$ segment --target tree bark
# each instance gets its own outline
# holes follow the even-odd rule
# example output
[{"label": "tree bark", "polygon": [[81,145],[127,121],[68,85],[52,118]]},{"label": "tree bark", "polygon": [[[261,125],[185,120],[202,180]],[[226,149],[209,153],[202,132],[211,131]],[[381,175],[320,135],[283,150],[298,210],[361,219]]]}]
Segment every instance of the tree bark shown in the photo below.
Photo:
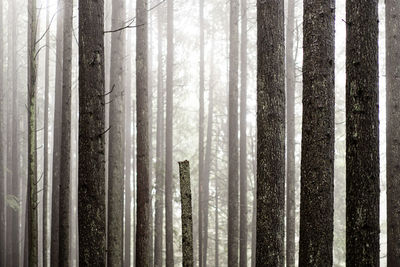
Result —
[{"label": "tree bark", "polygon": [[[122,266],[123,260],[123,217],[124,195],[124,152],[123,148],[124,128],[124,92],[126,88],[124,85],[124,54],[125,30],[112,32],[111,39],[110,70],[110,106],[109,115],[110,129],[109,133],[108,176],[108,233],[107,262],[109,266]],[[112,5],[112,29],[118,29],[124,26],[125,22],[125,2],[122,0],[113,0]]]},{"label": "tree bark", "polygon": [[398,105],[400,98],[400,93],[398,89],[400,85],[399,75],[400,71],[399,61],[400,57],[400,41],[398,36],[400,28],[400,2],[392,0],[386,0],[386,77],[387,91],[386,95],[387,105],[387,227],[388,231],[387,236],[387,266],[390,267],[400,266],[400,243],[399,245],[400,235],[400,203],[399,199],[400,193],[400,167],[398,163],[400,160],[400,135],[398,131],[400,124],[400,109]]},{"label": "tree bark", "polygon": [[166,91],[166,139],[165,178],[165,197],[166,219],[166,267],[174,267],[173,236],[173,213],[172,186],[173,178],[172,174],[173,150],[173,69],[174,55],[173,57],[174,49],[174,36],[173,32],[174,28],[174,18],[173,16],[174,0],[167,0],[167,68]]},{"label": "tree bark", "polygon": [[284,0],[269,2],[258,0],[257,17],[258,26],[257,41],[258,60],[257,67],[257,163],[257,235],[256,266],[284,266],[284,219],[285,197],[285,83],[284,56],[285,52],[284,43]]},{"label": "tree bark", "polygon": [[238,25],[239,21],[239,0],[230,0],[230,37],[229,41],[230,45],[229,54],[229,105],[228,109],[229,131],[229,143],[228,148],[229,160],[228,164],[229,166],[228,175],[229,179],[228,196],[228,265],[232,267],[238,266],[239,262],[238,256],[239,246],[239,204],[239,194],[238,190],[239,185],[238,168],[239,159],[238,150],[238,78],[239,56],[239,29]]},{"label": "tree bark", "polygon": [[247,126],[247,0],[241,0],[241,36],[240,59],[241,63],[240,76],[241,83],[240,104],[240,267],[247,267],[247,238],[248,234],[247,219],[248,210],[247,197]]},{"label": "tree bark", "polygon": [[182,267],[188,267],[193,266],[194,263],[193,258],[193,231],[192,208],[191,183],[190,180],[190,166],[188,160],[183,162],[179,162],[180,181],[181,201],[181,207],[182,211],[181,215],[182,221],[182,242],[183,258]]},{"label": "tree bark", "polygon": [[79,264],[85,266],[104,266],[106,262],[106,231],[105,224],[106,220],[105,199],[105,124],[104,55],[104,0],[79,0],[79,7],[79,86],[80,90],[79,145],[79,175],[78,198],[79,236]]},{"label": "tree bark", "polygon": [[147,8],[148,4],[147,0],[137,0],[136,14],[137,20],[137,24],[141,26],[137,28],[136,68],[137,108],[137,220],[136,243],[141,245],[136,246],[136,266],[150,266],[150,226],[149,213],[151,202],[150,202],[149,179],[149,136],[148,95],[148,17]]},{"label": "tree bark", "polygon": [[379,119],[378,34],[378,1],[354,0],[346,2],[346,23],[347,27],[346,56],[346,71],[347,75],[346,84],[346,266],[379,266],[380,255],[379,232],[380,234],[379,213],[380,187],[379,176],[380,172],[379,161]]},{"label": "tree bark", "polygon": [[294,49],[294,27],[295,5],[295,0],[288,0],[286,32],[286,79],[287,101],[287,153],[286,176],[287,178],[286,193],[286,267],[295,267],[295,251],[296,247],[295,242],[295,213],[296,205],[295,201],[296,195],[295,159],[295,88],[296,85],[295,80],[295,72]]},{"label": "tree bark", "polygon": [[6,102],[5,100],[4,79],[4,55],[3,32],[3,1],[1,0],[0,3],[0,265],[6,266],[6,201],[6,183],[5,160],[5,151],[6,146],[4,140],[6,129],[5,119],[6,119],[4,106]]},{"label": "tree bark", "polygon": [[335,1],[315,0],[304,1],[304,33],[303,94],[303,117],[302,140],[301,175],[300,228],[300,237],[299,266],[333,266],[333,206],[335,131],[335,86],[334,82],[335,58]]}]

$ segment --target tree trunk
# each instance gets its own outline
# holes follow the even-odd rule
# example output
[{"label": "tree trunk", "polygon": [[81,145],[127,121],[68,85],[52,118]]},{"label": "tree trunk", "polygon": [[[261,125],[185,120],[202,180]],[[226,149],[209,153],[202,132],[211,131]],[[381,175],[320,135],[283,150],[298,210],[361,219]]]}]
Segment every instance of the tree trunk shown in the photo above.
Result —
[{"label": "tree trunk", "polygon": [[387,102],[387,227],[388,231],[387,236],[387,254],[388,252],[387,267],[393,267],[400,266],[400,212],[400,202],[399,198],[400,194],[400,167],[397,162],[400,162],[400,135],[398,131],[400,124],[400,109],[398,105],[400,98],[400,93],[398,90],[400,83],[398,76],[400,69],[399,63],[400,55],[400,43],[398,39],[400,20],[399,16],[400,12],[400,2],[392,0],[386,0],[386,76],[387,92],[386,96]]},{"label": "tree trunk", "polygon": [[257,167],[257,238],[256,265],[263,266],[284,266],[284,220],[285,198],[285,99],[284,40],[284,0],[269,2],[258,0],[257,17],[258,26],[257,43],[258,58],[257,69]]},{"label": "tree trunk", "polygon": [[73,0],[63,0],[64,13],[63,18],[63,70],[62,91],[61,142],[60,167],[60,181],[59,204],[59,266],[70,266],[69,258],[70,244],[69,236],[70,230],[70,182],[70,170],[71,134],[71,95],[72,47],[73,8]]},{"label": "tree trunk", "polygon": [[6,102],[5,100],[4,79],[3,73],[4,69],[4,60],[3,27],[3,1],[1,0],[0,3],[0,265],[6,266],[6,183],[5,160],[5,151],[6,146],[4,140],[4,135],[6,127],[5,120],[6,119],[4,106]]},{"label": "tree trunk", "polygon": [[322,0],[318,1],[311,0],[304,2],[304,36],[303,91],[303,117],[302,140],[301,175],[300,228],[299,266],[333,266],[333,204],[335,132],[335,86],[334,82],[335,58],[335,2]]},{"label": "tree trunk", "polygon": [[[43,267],[49,267],[49,228],[48,222],[49,216],[49,198],[48,200],[49,180],[48,172],[49,166],[48,161],[49,151],[48,147],[49,127],[49,120],[48,116],[49,112],[49,91],[50,53],[50,34],[48,31],[46,34],[45,63],[45,88],[44,97],[45,101],[44,114],[44,128],[43,132],[44,138],[43,173],[43,238],[43,249],[42,253],[43,261]],[[46,9],[46,29],[50,27],[49,9]],[[47,5],[49,6],[49,0],[47,0]]]},{"label": "tree trunk", "polygon": [[199,174],[199,194],[198,192],[199,203],[198,212],[199,210],[198,219],[198,225],[199,259],[199,267],[207,266],[204,260],[204,255],[206,248],[203,243],[205,234],[205,229],[203,224],[205,219],[204,215],[204,211],[206,203],[204,201],[204,188],[205,184],[204,169],[204,0],[199,0],[199,25],[200,33],[199,31],[200,39],[200,61],[199,71],[200,69],[199,78],[199,164],[198,168]]},{"label": "tree trunk", "polygon": [[56,50],[56,59],[55,82],[54,116],[53,143],[53,157],[52,176],[51,219],[51,241],[50,262],[50,266],[59,266],[59,208],[60,186],[60,168],[61,146],[61,142],[62,100],[62,85],[63,63],[63,15],[62,0],[58,0],[58,8],[59,12],[57,16]]},{"label": "tree trunk", "polygon": [[154,229],[155,233],[154,238],[154,267],[162,267],[163,252],[162,251],[164,210],[163,207],[164,177],[162,157],[163,151],[163,145],[164,127],[163,123],[164,113],[164,105],[163,70],[163,53],[162,49],[163,31],[163,11],[159,6],[157,10],[158,46],[158,63],[157,106],[157,110],[156,155],[156,185],[155,212]]},{"label": "tree trunk", "polygon": [[240,76],[241,83],[240,104],[240,267],[247,267],[247,238],[248,234],[247,219],[248,210],[247,199],[247,128],[247,0],[241,0],[241,36],[240,59],[241,63]]},{"label": "tree trunk", "polygon": [[27,205],[28,213],[28,229],[29,251],[29,266],[34,267],[38,266],[38,224],[37,220],[38,216],[37,211],[38,202],[37,195],[38,190],[37,181],[37,166],[36,133],[36,112],[37,66],[36,58],[37,54],[36,47],[37,18],[36,15],[36,0],[29,0],[28,3],[28,126],[28,189]]},{"label": "tree trunk", "polygon": [[79,264],[85,266],[104,266],[106,262],[105,187],[105,130],[104,67],[104,0],[79,0],[79,7],[79,78],[80,97],[79,138],[79,176],[78,199],[79,233]]},{"label": "tree trunk", "polygon": [[149,180],[149,136],[148,95],[148,17],[147,8],[148,4],[147,0],[137,0],[137,6],[136,10],[137,24],[141,26],[137,28],[136,65],[137,108],[137,220],[136,243],[141,245],[136,246],[136,266],[150,266],[150,228],[149,211],[151,203],[150,201]]},{"label": "tree trunk", "polygon": [[181,215],[182,221],[182,242],[183,258],[182,267],[188,267],[193,266],[194,263],[193,258],[193,231],[192,208],[191,183],[190,180],[190,168],[189,161],[185,161],[183,162],[179,162],[180,181],[181,201],[181,206],[182,211]]},{"label": "tree trunk", "polygon": [[378,38],[378,1],[353,0],[355,1],[347,1],[346,10],[347,39],[346,46],[346,71],[347,75],[346,84],[346,266],[379,266],[380,255],[379,232],[380,234],[379,213],[380,190],[379,141],[379,115]]},{"label": "tree trunk", "polygon": [[239,261],[238,257],[239,245],[239,219],[238,215],[239,207],[238,208],[239,197],[238,186],[239,188],[238,165],[239,161],[238,148],[238,79],[239,45],[239,33],[238,29],[239,17],[239,0],[230,0],[230,32],[229,69],[229,106],[228,110],[229,130],[229,145],[228,149],[229,159],[229,168],[228,175],[229,179],[228,198],[228,265],[232,267],[238,266]]},{"label": "tree trunk", "polygon": [[[218,185],[218,181],[216,177],[215,180],[215,267],[219,267],[219,204]],[[216,170],[218,170],[218,161],[215,161],[216,166]]]},{"label": "tree trunk", "polygon": [[[111,39],[110,70],[110,91],[109,130],[108,179],[108,233],[107,262],[109,266],[122,266],[123,260],[123,217],[124,195],[124,153],[123,149],[124,127],[124,92],[126,88],[124,85],[124,54],[125,30],[112,32]],[[125,2],[122,0],[113,0],[112,5],[112,24],[111,28],[114,30],[123,27],[125,23]]]},{"label": "tree trunk", "polygon": [[173,236],[173,213],[172,184],[173,178],[172,174],[173,150],[173,77],[174,45],[173,41],[174,37],[173,33],[174,27],[174,20],[173,16],[174,0],[167,0],[167,68],[166,91],[166,139],[165,178],[165,197],[166,219],[166,267],[174,267]]},{"label": "tree trunk", "polygon": [[295,267],[295,216],[296,202],[295,204],[296,194],[295,159],[295,88],[295,72],[294,49],[294,32],[295,0],[288,0],[286,32],[286,79],[287,101],[287,153],[286,176],[287,178],[286,193],[286,267]]}]

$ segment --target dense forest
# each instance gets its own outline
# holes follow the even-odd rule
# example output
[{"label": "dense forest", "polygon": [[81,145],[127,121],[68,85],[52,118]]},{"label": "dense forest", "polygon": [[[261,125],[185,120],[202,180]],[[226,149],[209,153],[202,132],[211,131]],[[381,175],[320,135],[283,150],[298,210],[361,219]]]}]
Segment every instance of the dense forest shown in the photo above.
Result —
[{"label": "dense forest", "polygon": [[116,0],[0,0],[0,266],[12,267],[87,266],[161,267],[184,266],[274,267],[377,266],[400,267],[400,2],[396,0]]}]

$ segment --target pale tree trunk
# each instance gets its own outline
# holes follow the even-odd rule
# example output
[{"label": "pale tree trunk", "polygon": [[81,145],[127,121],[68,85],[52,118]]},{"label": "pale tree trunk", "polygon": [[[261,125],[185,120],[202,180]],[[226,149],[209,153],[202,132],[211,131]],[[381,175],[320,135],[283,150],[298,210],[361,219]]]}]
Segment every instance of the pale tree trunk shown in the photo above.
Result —
[{"label": "pale tree trunk", "polygon": [[[335,1],[317,0],[305,0],[304,5],[304,39],[303,43],[304,51],[303,74],[303,116],[301,160],[301,184],[299,266],[333,266],[333,217],[334,203],[333,199],[334,175],[335,109],[335,86],[334,82],[335,58]],[[292,99],[291,105],[295,105]]]},{"label": "pale tree trunk", "polygon": [[69,236],[70,232],[70,172],[71,135],[71,96],[72,46],[73,9],[73,0],[63,0],[64,13],[63,18],[63,64],[62,97],[61,135],[60,173],[59,211],[59,266],[70,266],[70,259],[69,255],[70,249],[70,240]]},{"label": "pale tree trunk", "polygon": [[36,133],[36,110],[37,68],[36,55],[37,57],[36,44],[37,20],[36,13],[36,0],[29,0],[28,3],[28,126],[28,188],[27,202],[28,218],[29,262],[29,267],[34,267],[38,266],[38,226],[37,217],[38,219],[37,208],[38,203],[37,194],[38,190],[37,181],[37,166]]},{"label": "pale tree trunk", "polygon": [[79,263],[83,266],[104,266],[106,262],[106,230],[105,191],[105,124],[104,55],[104,2],[100,0],[79,0],[79,61],[80,65],[79,72],[79,115],[79,175],[78,198],[79,236]]},{"label": "pale tree trunk", "polygon": [[174,15],[174,0],[167,0],[167,69],[166,92],[166,144],[165,167],[165,198],[166,220],[166,267],[174,267],[173,236],[173,210],[172,187],[173,177],[172,173],[173,151],[173,79],[174,45],[173,41],[174,37]]},{"label": "pale tree trunk", "polygon": [[182,267],[188,267],[193,266],[194,263],[193,258],[193,231],[192,208],[191,181],[190,180],[190,166],[189,161],[179,162],[180,183],[181,201],[181,205],[182,235],[182,250],[183,256]]},{"label": "pale tree trunk", "polygon": [[380,182],[379,149],[379,90],[378,37],[379,33],[378,20],[378,1],[367,1],[358,0],[346,2],[346,23],[347,27],[346,54],[346,170],[346,266],[379,266],[380,258],[380,246],[379,242],[380,226],[379,220]]},{"label": "pale tree trunk", "polygon": [[3,73],[4,69],[4,60],[3,27],[3,1],[1,0],[0,3],[0,265],[5,266],[6,264],[6,198],[6,183],[5,160],[5,149],[4,135],[6,127],[5,122],[5,110],[4,106],[6,102],[5,100],[4,79]]},{"label": "pale tree trunk", "polygon": [[136,61],[137,115],[137,214],[136,243],[140,245],[136,245],[136,266],[150,266],[150,226],[149,213],[151,202],[150,202],[149,179],[149,143],[148,88],[148,15],[147,8],[148,4],[147,0],[137,0],[136,13],[137,25],[141,25],[137,28],[136,49]]},{"label": "pale tree trunk", "polygon": [[295,0],[288,0],[286,32],[286,79],[287,101],[287,156],[286,175],[287,179],[286,194],[286,253],[286,267],[295,267],[295,210],[296,206],[295,199],[295,178],[295,122],[295,68],[293,42],[294,44],[294,18]]},{"label": "pale tree trunk", "polygon": [[248,210],[247,201],[247,117],[246,119],[247,113],[247,0],[241,0],[241,36],[240,59],[241,63],[240,76],[241,83],[240,104],[240,267],[247,267],[247,238],[248,234],[247,219]]},{"label": "pale tree trunk", "polygon": [[284,266],[284,220],[285,198],[285,79],[284,58],[285,54],[284,33],[284,0],[269,2],[258,0],[257,17],[258,30],[257,37],[257,49],[258,53],[257,74],[257,198],[257,237],[256,266]]},{"label": "pale tree trunk", "polygon": [[[219,208],[218,181],[217,176],[215,176],[215,267],[219,267]],[[215,169],[217,172],[218,168],[218,161],[215,161],[216,168]]]},{"label": "pale tree trunk", "polygon": [[[122,30],[111,33],[110,75],[110,80],[109,89],[110,87],[109,125],[108,172],[108,233],[107,238],[108,242],[107,253],[107,262],[109,266],[122,266],[123,256],[123,217],[124,195],[124,152],[123,148],[124,134],[124,96],[126,89],[124,85],[124,63],[125,31]],[[111,25],[112,30],[117,30],[125,25],[125,1],[121,0],[112,0],[112,12]]]},{"label": "pale tree trunk", "polygon": [[400,12],[400,4],[398,1],[386,0],[386,65],[387,93],[386,97],[387,101],[387,227],[388,231],[387,236],[387,251],[388,255],[387,266],[392,267],[400,266],[400,243],[399,245],[400,235],[400,203],[399,199],[400,193],[400,169],[398,163],[400,160],[400,136],[398,130],[400,126],[400,109],[398,105],[400,98],[400,93],[398,89],[400,85],[400,81],[398,77],[400,70],[400,43],[398,39],[400,20],[399,16]]},{"label": "pale tree trunk", "polygon": [[161,7],[158,7],[157,13],[158,45],[158,55],[157,100],[157,119],[156,142],[156,182],[155,186],[156,190],[155,205],[154,234],[154,266],[158,267],[162,267],[162,251],[163,231],[164,211],[163,207],[164,177],[162,157],[164,153],[162,148],[164,133],[163,116],[164,118],[164,95],[163,72],[163,53],[162,49],[163,31],[163,16]]},{"label": "pale tree trunk", "polygon": [[239,29],[238,25],[239,21],[239,0],[230,0],[230,37],[229,41],[230,45],[229,54],[229,106],[228,110],[229,130],[229,145],[228,149],[229,159],[229,168],[228,175],[229,179],[228,198],[228,265],[232,267],[238,266],[239,262],[238,256],[239,246],[239,218],[238,213],[239,209],[238,205],[239,199],[239,194],[238,189],[239,185],[238,168],[239,159],[238,150],[238,78],[239,56]]}]

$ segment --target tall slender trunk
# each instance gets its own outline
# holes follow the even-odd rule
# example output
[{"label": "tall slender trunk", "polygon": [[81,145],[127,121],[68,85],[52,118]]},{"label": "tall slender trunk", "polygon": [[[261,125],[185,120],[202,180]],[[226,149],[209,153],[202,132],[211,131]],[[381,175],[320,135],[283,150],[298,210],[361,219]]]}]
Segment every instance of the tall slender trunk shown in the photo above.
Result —
[{"label": "tall slender trunk", "polygon": [[[123,260],[123,216],[124,194],[124,153],[123,149],[124,133],[124,92],[126,88],[124,85],[124,61],[125,31],[121,31],[113,32],[111,36],[110,83],[109,129],[108,178],[108,232],[107,263],[111,266],[122,266]],[[125,1],[121,0],[112,0],[112,29],[118,29],[124,26],[125,22]]]},{"label": "tall slender trunk", "polygon": [[257,182],[257,238],[256,265],[269,266],[284,266],[284,220],[285,198],[285,85],[284,55],[285,51],[284,46],[284,0],[269,2],[258,0],[257,17],[258,26],[257,41],[258,60],[257,67]]},{"label": "tall slender trunk", "polygon": [[228,265],[232,267],[238,266],[239,262],[238,256],[239,244],[239,218],[238,214],[239,208],[238,206],[239,198],[238,186],[239,188],[238,167],[239,156],[238,153],[238,81],[239,47],[239,29],[238,25],[239,21],[239,0],[230,0],[230,32],[229,69],[229,107],[228,111],[229,127],[229,145],[228,149],[229,159],[229,170],[228,175],[229,179],[228,200]]},{"label": "tall slender trunk", "polygon": [[204,26],[204,0],[199,0],[199,13],[200,47],[199,86],[199,152],[199,164],[198,168],[199,176],[198,182],[199,186],[198,199],[199,199],[198,210],[198,225],[199,259],[199,267],[202,267],[206,265],[204,261],[204,255],[206,248],[203,243],[204,239],[205,231],[203,223],[205,218],[204,215],[204,208],[206,204],[204,201],[204,188],[205,184],[204,169],[204,82]]},{"label": "tall slender trunk", "polygon": [[157,100],[157,118],[156,141],[156,182],[155,186],[156,190],[155,206],[154,233],[154,266],[158,267],[162,267],[162,251],[163,231],[164,211],[163,207],[164,177],[162,157],[164,153],[162,149],[164,130],[163,122],[164,112],[164,95],[163,72],[163,53],[162,49],[163,31],[163,10],[159,7],[157,11],[158,47],[158,55]]},{"label": "tall slender trunk", "polygon": [[53,153],[52,176],[51,219],[51,237],[50,260],[50,266],[59,266],[59,207],[60,185],[60,171],[61,143],[62,99],[63,50],[63,17],[64,9],[62,5],[62,0],[58,0],[57,26],[56,41],[56,54],[55,87],[54,112],[53,137]]},{"label": "tall slender trunk", "polygon": [[173,14],[174,4],[174,0],[167,0],[167,68],[166,91],[166,144],[165,167],[165,198],[166,220],[166,267],[170,267],[174,266],[173,237],[173,211],[172,186],[173,178],[172,174],[173,150],[173,83],[174,41],[173,43],[174,37],[174,18]]},{"label": "tall slender trunk", "polygon": [[4,69],[4,60],[3,27],[3,0],[0,0],[0,265],[6,266],[6,183],[5,160],[5,149],[4,135],[6,127],[5,120],[5,110],[4,106],[6,102],[5,100],[4,79],[3,73]]},{"label": "tall slender trunk", "polygon": [[29,0],[28,3],[28,126],[28,192],[27,202],[28,218],[28,229],[29,251],[29,266],[34,267],[38,266],[38,226],[37,217],[38,219],[37,208],[38,202],[37,195],[38,191],[37,180],[37,166],[36,133],[36,112],[37,66],[36,58],[37,54],[36,47],[37,18],[36,15],[36,0]]},{"label": "tall slender trunk", "polygon": [[136,266],[150,266],[150,230],[149,211],[151,203],[150,201],[149,180],[149,120],[148,111],[149,107],[148,102],[148,15],[147,8],[148,4],[147,0],[137,0],[136,14],[137,20],[137,24],[142,26],[137,28],[136,65],[137,111],[137,220],[136,243],[141,245],[136,246]]},{"label": "tall slender trunk", "polygon": [[400,70],[399,60],[400,58],[400,43],[398,39],[400,20],[399,16],[400,12],[400,4],[398,1],[386,0],[386,68],[387,92],[386,96],[387,100],[387,227],[388,231],[387,236],[387,248],[388,258],[387,263],[388,267],[400,266],[400,215],[398,211],[400,210],[400,203],[399,199],[400,193],[400,169],[398,163],[400,160],[400,136],[398,130],[400,126],[400,109],[398,105],[400,98],[400,93],[398,90],[400,82],[397,76]]},{"label": "tall slender trunk", "polygon": [[193,256],[193,230],[192,207],[191,182],[190,179],[190,165],[188,160],[183,162],[179,162],[180,183],[181,201],[181,206],[182,214],[181,212],[182,228],[182,252],[183,256],[182,265],[184,267],[189,267],[194,265]]},{"label": "tall slender trunk", "polygon": [[[218,181],[217,176],[215,176],[215,256],[215,267],[219,267],[219,208]],[[217,172],[218,168],[218,161],[215,161],[216,168],[215,169]]]},{"label": "tall slender trunk", "polygon": [[346,83],[346,266],[379,266],[380,255],[379,232],[380,234],[379,213],[380,189],[379,144],[379,96],[378,37],[379,33],[378,24],[378,1],[355,0],[346,2],[346,23],[347,27],[346,56],[346,72],[347,76]]},{"label": "tall slender trunk", "polygon": [[105,198],[105,125],[104,54],[104,0],[79,0],[79,7],[79,86],[80,90],[79,99],[80,104],[79,113],[79,175],[78,198],[79,236],[79,264],[85,266],[104,266],[106,262],[106,229]]},{"label": "tall slender trunk", "polygon": [[295,267],[295,210],[296,206],[295,199],[296,195],[295,186],[295,125],[295,73],[294,50],[294,22],[295,0],[288,0],[286,32],[286,79],[287,101],[287,156],[286,175],[287,179],[286,194],[286,253],[286,267]]},{"label": "tall slender trunk", "polygon": [[60,266],[70,266],[70,260],[69,255],[70,249],[70,242],[69,238],[70,228],[70,180],[70,171],[71,135],[71,95],[72,47],[73,8],[73,0],[63,0],[64,13],[63,20],[63,66],[62,95],[61,138],[60,172],[59,213],[59,262]]},{"label": "tall slender trunk", "polygon": [[[48,116],[49,112],[49,74],[50,66],[49,68],[50,60],[50,34],[48,31],[46,34],[45,63],[45,86],[44,97],[45,101],[44,112],[44,128],[43,133],[44,137],[43,168],[43,238],[43,249],[42,253],[43,263],[43,267],[49,267],[49,235],[48,237],[49,230],[49,226],[48,222],[49,216],[49,201],[48,197],[49,187],[49,178],[48,171],[49,167],[48,161],[49,151],[48,147],[49,127],[49,120]],[[46,29],[50,28],[49,11],[49,7],[46,10]],[[47,8],[49,5],[50,0],[47,0]]]},{"label": "tall slender trunk", "polygon": [[[303,45],[304,49],[303,78],[303,117],[302,140],[301,175],[300,230],[299,266],[333,266],[333,217],[334,203],[333,199],[334,173],[335,111],[335,86],[334,82],[335,76],[335,0],[330,1],[322,0],[317,1],[308,0],[304,2],[304,37]],[[291,105],[295,105],[292,99]]]},{"label": "tall slender trunk", "polygon": [[247,201],[247,0],[241,0],[241,39],[240,56],[241,66],[240,73],[241,88],[240,99],[240,267],[247,267],[247,238],[248,234],[247,219],[248,208]]}]

